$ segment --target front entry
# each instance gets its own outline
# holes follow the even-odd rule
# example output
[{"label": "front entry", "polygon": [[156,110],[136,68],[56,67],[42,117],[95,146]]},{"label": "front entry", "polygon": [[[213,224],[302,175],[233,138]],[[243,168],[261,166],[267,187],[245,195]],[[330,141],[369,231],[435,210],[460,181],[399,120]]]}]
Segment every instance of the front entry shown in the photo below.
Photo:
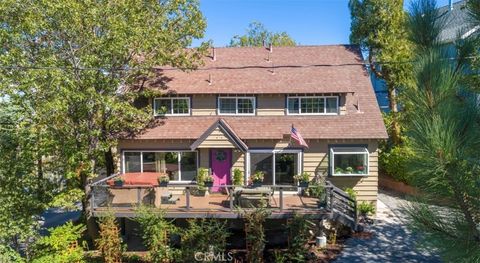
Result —
[{"label": "front entry", "polygon": [[[232,166],[232,149],[211,149],[210,154],[211,169],[212,175],[214,179],[214,185],[227,185],[231,184],[230,177],[230,173]],[[211,190],[213,192],[218,192],[223,188],[219,187],[212,187]]]}]

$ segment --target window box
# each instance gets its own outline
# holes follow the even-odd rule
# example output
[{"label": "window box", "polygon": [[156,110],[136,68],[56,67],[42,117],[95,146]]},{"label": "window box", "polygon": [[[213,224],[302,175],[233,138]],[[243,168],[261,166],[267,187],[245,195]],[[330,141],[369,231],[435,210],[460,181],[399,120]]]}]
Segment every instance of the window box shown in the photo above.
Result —
[{"label": "window box", "polygon": [[287,101],[287,114],[290,115],[338,115],[339,109],[339,97],[337,96],[288,96]]},{"label": "window box", "polygon": [[190,115],[190,97],[168,97],[164,98],[154,98],[154,116],[183,116]]},{"label": "window box", "polygon": [[330,174],[333,176],[364,176],[368,175],[369,151],[364,147],[331,147],[330,150]]},{"label": "window box", "polygon": [[255,97],[218,97],[218,108],[217,110],[219,115],[255,115],[255,110],[256,104]]}]

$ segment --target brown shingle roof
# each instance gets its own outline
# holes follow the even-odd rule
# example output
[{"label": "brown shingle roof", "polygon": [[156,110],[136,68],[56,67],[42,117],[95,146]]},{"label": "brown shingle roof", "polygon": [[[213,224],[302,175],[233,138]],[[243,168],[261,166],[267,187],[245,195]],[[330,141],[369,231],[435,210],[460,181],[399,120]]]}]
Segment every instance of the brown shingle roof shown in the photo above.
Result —
[{"label": "brown shingle roof", "polygon": [[[240,94],[253,93],[257,94],[276,93],[328,93],[335,92],[339,93],[354,91],[365,84],[358,81],[362,74],[366,77],[367,73],[361,64],[362,60],[358,47],[349,45],[333,45],[327,46],[274,47],[271,53],[266,48],[258,47],[228,48],[215,48],[216,56],[215,62],[210,56],[204,59],[205,64],[197,70],[188,72],[170,68],[159,68],[157,81],[152,80],[151,87],[161,87],[169,92],[180,94],[216,93],[227,94]],[[209,79],[213,80],[211,85]]]},{"label": "brown shingle roof", "polygon": [[[345,45],[332,46],[275,47],[270,55],[271,63],[266,60],[269,52],[263,48],[221,48],[216,50],[216,61],[206,59],[206,65],[197,71],[187,73],[176,70],[165,70],[172,79],[168,84],[170,90],[186,94],[215,93],[219,94],[234,93],[244,94],[249,93],[283,93],[287,94],[304,93],[347,93],[346,115],[326,116],[207,116],[169,117],[159,120],[159,124],[138,135],[136,139],[197,139],[211,126],[220,119],[224,120],[242,140],[253,139],[282,139],[284,134],[289,134],[292,123],[298,129],[305,139],[385,139],[387,135],[369,76],[361,63],[360,51],[357,47]],[[272,63],[277,67],[274,75],[269,71]],[[214,84],[209,85],[207,80],[210,73]],[[361,113],[356,109],[358,105]]]}]

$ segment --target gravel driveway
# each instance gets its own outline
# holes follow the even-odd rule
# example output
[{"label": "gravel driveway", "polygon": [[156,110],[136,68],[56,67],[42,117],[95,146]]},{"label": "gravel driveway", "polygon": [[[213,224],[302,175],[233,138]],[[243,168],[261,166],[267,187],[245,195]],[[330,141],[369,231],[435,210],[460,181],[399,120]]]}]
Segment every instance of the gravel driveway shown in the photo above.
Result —
[{"label": "gravel driveway", "polygon": [[377,217],[374,224],[368,230],[374,233],[371,239],[365,239],[351,238],[346,241],[344,249],[339,256],[334,262],[338,263],[349,262],[425,262],[430,263],[437,262],[441,262],[440,258],[431,251],[427,251],[419,249],[414,242],[415,238],[407,228],[408,219],[401,211],[402,204],[407,201],[403,199],[384,192],[380,192],[378,197],[377,210]]}]

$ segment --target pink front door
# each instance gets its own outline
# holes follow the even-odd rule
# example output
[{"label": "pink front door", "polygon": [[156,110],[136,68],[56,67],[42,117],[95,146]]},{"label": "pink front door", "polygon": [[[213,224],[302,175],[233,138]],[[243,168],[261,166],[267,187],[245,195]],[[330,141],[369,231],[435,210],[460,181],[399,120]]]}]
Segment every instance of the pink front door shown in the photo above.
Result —
[{"label": "pink front door", "polygon": [[[214,179],[214,185],[230,185],[230,173],[232,165],[232,149],[211,149],[210,154],[211,165],[211,169],[212,175]],[[218,192],[223,188],[217,187],[212,187],[212,192]]]}]

